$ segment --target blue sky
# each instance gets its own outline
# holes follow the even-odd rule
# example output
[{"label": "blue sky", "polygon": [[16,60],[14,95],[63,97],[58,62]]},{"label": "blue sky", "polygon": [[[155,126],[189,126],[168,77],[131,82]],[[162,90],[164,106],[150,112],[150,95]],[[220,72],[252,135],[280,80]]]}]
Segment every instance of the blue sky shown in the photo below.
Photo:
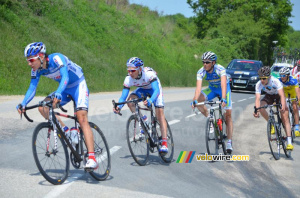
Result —
[{"label": "blue sky", "polygon": [[[175,14],[180,13],[187,17],[190,17],[194,15],[191,8],[189,8],[189,6],[186,2],[186,0],[129,0],[130,3],[134,3],[139,4],[146,6],[148,6],[151,10],[155,10],[164,15],[171,14]],[[292,14],[294,17],[289,18],[292,23],[289,24],[296,30],[300,30],[300,1],[298,0],[291,0],[292,4],[294,4]]]}]

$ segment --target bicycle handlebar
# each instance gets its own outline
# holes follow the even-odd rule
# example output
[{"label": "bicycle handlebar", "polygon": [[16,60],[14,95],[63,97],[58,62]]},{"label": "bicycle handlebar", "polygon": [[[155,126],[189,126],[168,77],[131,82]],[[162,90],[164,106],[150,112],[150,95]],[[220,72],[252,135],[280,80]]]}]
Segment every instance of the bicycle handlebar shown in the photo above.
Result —
[{"label": "bicycle handlebar", "polygon": [[[115,102],[115,100],[112,100],[112,103],[114,107],[115,110],[119,104],[120,105],[130,103],[134,103],[136,104],[140,102],[145,100],[147,98],[143,96],[141,98],[137,98],[130,100],[118,103]],[[122,116],[122,115],[119,111],[118,115]]]},{"label": "bicycle handlebar", "polygon": [[267,104],[263,106],[256,108],[256,106],[254,106],[254,110],[255,114],[257,114],[257,110],[265,108],[263,109],[265,109],[269,107],[271,108],[275,106],[279,106],[280,110],[282,106],[281,107],[281,103],[277,104],[267,105]]},{"label": "bicycle handlebar", "polygon": [[[42,107],[43,105],[43,107],[48,106],[49,108],[53,108],[52,107],[53,100],[49,100],[51,101],[39,101],[39,103],[35,105],[25,107],[25,112],[23,113],[25,118],[30,122],[33,122],[33,120],[29,118],[29,117],[26,112],[26,110],[30,110],[38,107]],[[56,107],[60,108],[63,112],[67,112],[68,111],[64,109],[60,104],[61,103],[57,103]],[[21,116],[22,118],[22,113]]]},{"label": "bicycle handlebar", "polygon": [[212,106],[214,104],[220,104],[223,102],[219,101],[203,101],[205,102],[201,102],[194,105],[197,106],[207,104]]}]

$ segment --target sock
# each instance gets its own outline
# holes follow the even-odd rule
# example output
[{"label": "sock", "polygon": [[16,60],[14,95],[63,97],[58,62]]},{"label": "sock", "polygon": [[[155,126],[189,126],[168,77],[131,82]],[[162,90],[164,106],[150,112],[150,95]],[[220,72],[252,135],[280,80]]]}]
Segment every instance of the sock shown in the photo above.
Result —
[{"label": "sock", "polygon": [[287,137],[287,140],[288,144],[292,144],[291,141],[291,137]]},{"label": "sock", "polygon": [[68,132],[69,128],[66,126],[64,126],[63,129],[65,133]]},{"label": "sock", "polygon": [[93,152],[88,152],[88,159],[93,159],[96,163],[95,154],[94,152]]},{"label": "sock", "polygon": [[228,139],[227,144],[232,144],[232,140],[230,139]]},{"label": "sock", "polygon": [[299,131],[299,124],[296,124],[295,127],[295,131]]},{"label": "sock", "polygon": [[167,138],[162,138],[162,146],[166,146],[167,148]]}]

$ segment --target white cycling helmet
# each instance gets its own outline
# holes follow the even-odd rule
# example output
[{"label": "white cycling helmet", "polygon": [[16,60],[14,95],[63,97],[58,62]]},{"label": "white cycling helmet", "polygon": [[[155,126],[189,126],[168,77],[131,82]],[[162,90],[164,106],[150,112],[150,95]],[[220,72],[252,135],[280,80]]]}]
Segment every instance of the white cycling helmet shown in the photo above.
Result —
[{"label": "white cycling helmet", "polygon": [[280,69],[279,72],[280,75],[290,75],[290,69],[288,67],[284,67]]}]

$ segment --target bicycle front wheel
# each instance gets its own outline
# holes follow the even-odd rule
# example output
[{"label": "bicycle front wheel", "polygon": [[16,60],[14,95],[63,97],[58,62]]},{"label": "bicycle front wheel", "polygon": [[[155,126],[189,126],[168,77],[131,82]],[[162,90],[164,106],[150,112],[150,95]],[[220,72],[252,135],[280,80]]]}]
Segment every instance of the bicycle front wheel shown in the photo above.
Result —
[{"label": "bicycle front wheel", "polygon": [[292,107],[290,107],[291,109],[289,112],[289,117],[291,128],[291,132],[292,142],[294,142],[295,136],[295,120],[293,111]]},{"label": "bicycle front wheel", "polygon": [[[174,145],[173,138],[172,134],[171,129],[166,119],[167,127],[167,139],[168,153],[164,154],[160,154],[159,152],[159,155],[164,162],[169,163],[172,161],[174,153]],[[155,124],[157,132],[159,132],[158,134],[162,135],[161,134],[160,129],[160,125],[158,121],[156,121],[156,126]],[[158,149],[159,149],[158,145],[157,148]],[[160,137],[159,139],[161,139]]]},{"label": "bicycle front wheel", "polygon": [[279,142],[277,129],[276,124],[273,120],[268,120],[267,127],[267,133],[269,145],[271,152],[275,160],[278,160],[280,157],[280,146]]},{"label": "bicycle front wheel", "polygon": [[128,146],[131,154],[136,163],[142,166],[146,165],[149,155],[149,147],[148,136],[147,132],[141,133],[138,119],[136,115],[131,115],[128,120],[127,124],[127,128],[126,135]]},{"label": "bicycle front wheel", "polygon": [[99,181],[102,181],[106,179],[109,175],[111,168],[111,159],[109,147],[105,137],[103,133],[97,125],[91,122],[89,122],[90,127],[93,133],[94,141],[94,147],[95,157],[98,164],[98,168],[89,173],[93,178]]},{"label": "bicycle front wheel", "polygon": [[206,138],[206,146],[208,155],[213,155],[213,154],[217,155],[218,153],[218,138],[215,129],[213,121],[208,118],[206,124],[206,130],[205,134]]},{"label": "bicycle front wheel", "polygon": [[47,181],[55,185],[61,184],[67,179],[69,171],[69,157],[67,149],[63,139],[58,132],[56,138],[54,135],[54,131],[49,123],[40,123],[35,129],[33,134],[32,141],[32,150],[35,162],[40,172]]}]

